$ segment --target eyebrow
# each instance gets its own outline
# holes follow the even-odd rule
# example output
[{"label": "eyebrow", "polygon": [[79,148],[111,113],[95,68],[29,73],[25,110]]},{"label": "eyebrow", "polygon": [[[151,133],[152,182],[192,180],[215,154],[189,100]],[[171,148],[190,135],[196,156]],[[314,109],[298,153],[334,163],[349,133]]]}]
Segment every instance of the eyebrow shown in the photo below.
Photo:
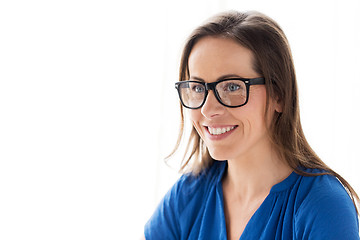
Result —
[{"label": "eyebrow", "polygon": [[[219,81],[224,79],[233,78],[244,78],[236,74],[225,74],[227,75],[223,75],[216,79],[216,81]],[[198,81],[205,82],[205,80],[199,77],[195,76],[191,76],[190,79],[196,80]]]}]

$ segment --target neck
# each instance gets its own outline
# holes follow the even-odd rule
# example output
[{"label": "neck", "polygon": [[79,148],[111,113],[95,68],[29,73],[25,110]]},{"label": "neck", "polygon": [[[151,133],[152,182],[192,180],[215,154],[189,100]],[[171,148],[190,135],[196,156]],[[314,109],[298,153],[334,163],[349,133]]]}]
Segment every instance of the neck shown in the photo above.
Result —
[{"label": "neck", "polygon": [[259,151],[255,154],[252,154],[246,157],[236,159],[228,160],[228,167],[226,175],[224,176],[223,185],[227,190],[233,193],[235,197],[245,202],[250,201],[255,198],[267,196],[274,185],[280,182],[290,175],[293,170],[272,151]]}]

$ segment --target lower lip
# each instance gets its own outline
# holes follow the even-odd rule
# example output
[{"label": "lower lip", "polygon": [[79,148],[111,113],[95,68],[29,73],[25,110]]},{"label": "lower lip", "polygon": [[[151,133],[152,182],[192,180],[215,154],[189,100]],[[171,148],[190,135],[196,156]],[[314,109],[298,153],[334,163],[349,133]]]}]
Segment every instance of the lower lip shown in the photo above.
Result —
[{"label": "lower lip", "polygon": [[205,127],[206,131],[205,132],[207,133],[207,137],[211,140],[215,140],[214,141],[218,140],[222,140],[230,135],[236,130],[238,126],[235,126],[235,128],[229,131],[222,134],[216,135],[214,135],[210,134],[210,133],[207,127]]}]

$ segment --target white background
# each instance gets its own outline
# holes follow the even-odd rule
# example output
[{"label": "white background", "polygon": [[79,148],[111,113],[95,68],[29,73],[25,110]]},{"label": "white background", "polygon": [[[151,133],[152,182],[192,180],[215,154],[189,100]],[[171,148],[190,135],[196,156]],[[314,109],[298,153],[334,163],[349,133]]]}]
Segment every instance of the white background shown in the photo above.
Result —
[{"label": "white background", "polygon": [[230,9],[260,11],[275,19],[283,27],[292,48],[299,84],[302,121],[305,133],[311,145],[325,162],[344,177],[360,192],[359,155],[360,116],[359,112],[360,98],[360,16],[360,2],[356,0],[279,1],[253,0],[201,1],[191,0],[171,1],[159,0],[117,1],[101,0],[24,1],[0,1],[0,239],[137,239],[142,235],[143,227],[159,200],[178,177],[176,170],[181,154],[175,156],[170,162],[171,168],[166,166],[163,159],[172,149],[176,141],[179,121],[177,96],[174,87],[182,45],[192,29],[217,12]]}]

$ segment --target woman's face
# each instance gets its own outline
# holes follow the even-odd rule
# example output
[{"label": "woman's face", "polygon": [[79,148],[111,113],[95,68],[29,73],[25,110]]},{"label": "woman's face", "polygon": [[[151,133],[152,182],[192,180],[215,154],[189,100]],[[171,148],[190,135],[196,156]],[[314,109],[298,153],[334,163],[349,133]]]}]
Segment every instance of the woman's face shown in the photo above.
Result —
[{"label": "woman's face", "polygon": [[[191,121],[208,148],[210,155],[217,160],[227,160],[252,157],[260,154],[268,149],[270,145],[264,116],[266,105],[266,90],[265,85],[254,85],[250,87],[248,103],[242,107],[234,108],[229,108],[220,104],[215,97],[213,91],[209,91],[205,104],[200,109],[192,110],[188,110]],[[253,59],[252,52],[231,39],[215,37],[206,37],[199,40],[193,48],[189,57],[189,66],[190,80],[200,80],[208,83],[217,81],[221,78],[232,78],[236,77],[247,78],[253,78],[262,77],[253,70]],[[270,115],[267,119],[271,119]]]}]

